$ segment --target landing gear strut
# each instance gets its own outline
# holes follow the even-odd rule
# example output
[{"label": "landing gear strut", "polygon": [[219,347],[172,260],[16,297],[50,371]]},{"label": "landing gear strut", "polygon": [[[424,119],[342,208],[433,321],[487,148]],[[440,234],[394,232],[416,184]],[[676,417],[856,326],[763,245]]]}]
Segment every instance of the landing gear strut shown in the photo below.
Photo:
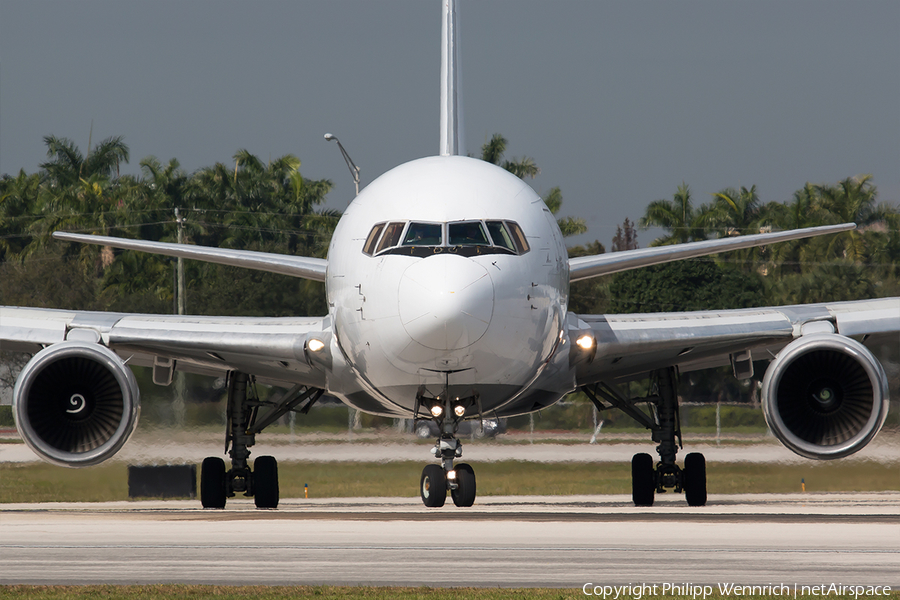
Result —
[{"label": "landing gear strut", "polygon": [[[253,390],[253,381],[246,373],[229,371],[227,385],[227,420],[225,449],[231,459],[231,470],[226,470],[224,459],[213,457],[204,459],[201,469],[200,486],[201,503],[204,508],[224,509],[227,499],[242,491],[246,497],[253,497],[257,508],[277,508],[279,501],[279,490],[277,460],[271,456],[256,457],[252,470],[249,464],[250,449],[255,443],[255,435],[290,411],[306,413],[322,394],[324,390],[297,385],[276,401],[260,401]],[[268,411],[260,416],[259,407],[269,407]],[[296,408],[305,401],[303,408]]]},{"label": "landing gear strut", "polygon": [[464,399],[455,398],[452,403],[446,385],[444,393],[434,398],[426,398],[422,389],[417,398],[417,416],[419,407],[426,407],[442,432],[431,451],[433,455],[441,461],[441,465],[431,464],[425,466],[420,481],[420,495],[425,506],[434,508],[441,507],[445,504],[448,489],[456,507],[469,507],[473,505],[476,497],[476,480],[474,470],[469,464],[461,463],[454,466],[454,459],[462,457],[462,444],[455,436],[458,425],[465,414],[467,406],[478,405],[477,395]]},{"label": "landing gear strut", "polygon": [[[599,410],[617,407],[652,431],[652,439],[659,444],[656,449],[660,459],[655,468],[650,454],[642,453],[635,455],[632,460],[632,496],[635,506],[653,506],[655,493],[665,493],[669,488],[678,493],[684,493],[689,506],[704,506],[707,500],[705,459],[701,453],[691,453],[686,456],[683,469],[676,464],[676,455],[682,445],[677,396],[677,372],[674,367],[659,370],[654,373],[650,397],[635,399],[626,399],[612,386],[602,382],[582,389]],[[645,402],[650,408],[650,416],[634,405],[639,402]]]}]

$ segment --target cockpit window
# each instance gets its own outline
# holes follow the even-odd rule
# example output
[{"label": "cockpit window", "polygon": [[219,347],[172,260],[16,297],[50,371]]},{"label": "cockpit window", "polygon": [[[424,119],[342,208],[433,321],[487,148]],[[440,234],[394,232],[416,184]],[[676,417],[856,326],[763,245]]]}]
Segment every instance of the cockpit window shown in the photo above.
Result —
[{"label": "cockpit window", "polygon": [[515,252],[515,247],[512,239],[502,221],[487,221],[486,225],[493,242],[493,245]]},{"label": "cockpit window", "polygon": [[440,246],[442,243],[442,225],[439,223],[425,223],[411,222],[408,228],[403,243],[406,246]]},{"label": "cockpit window", "polygon": [[364,253],[371,256],[374,252],[376,244],[381,233],[385,226],[385,223],[379,223],[374,226],[367,237],[363,250]]},{"label": "cockpit window", "polygon": [[470,221],[472,222],[450,223],[448,227],[449,239],[449,246],[455,246],[490,245],[482,224],[480,221]]},{"label": "cockpit window", "polygon": [[423,257],[446,252],[468,257],[486,254],[507,254],[514,255],[527,253],[530,249],[524,233],[518,224],[512,221],[493,220],[489,221],[473,220],[448,223],[422,222],[382,222],[373,226],[366,239],[362,252],[370,256],[388,254],[393,254]]},{"label": "cockpit window", "polygon": [[513,238],[518,254],[524,254],[531,250],[524,233],[519,225],[512,221],[507,221],[505,222],[512,234]]},{"label": "cockpit window", "polygon": [[399,242],[405,223],[399,222],[392,222],[387,226],[379,244],[377,245],[376,254],[387,248],[395,247]]}]

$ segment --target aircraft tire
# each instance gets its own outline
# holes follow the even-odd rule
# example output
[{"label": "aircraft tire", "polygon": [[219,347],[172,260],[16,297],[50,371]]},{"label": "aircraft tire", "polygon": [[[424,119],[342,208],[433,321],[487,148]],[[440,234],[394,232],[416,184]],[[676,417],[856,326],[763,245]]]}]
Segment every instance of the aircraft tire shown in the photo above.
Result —
[{"label": "aircraft tire", "polygon": [[687,502],[689,506],[705,506],[707,499],[706,464],[704,456],[699,453],[690,453],[685,456],[683,473],[684,491]]},{"label": "aircraft tire", "polygon": [[445,472],[441,466],[433,464],[428,464],[423,470],[420,482],[420,495],[426,507],[441,507],[445,504],[446,498],[447,485]]},{"label": "aircraft tire", "polygon": [[644,506],[648,507],[653,505],[656,485],[655,476],[652,457],[646,453],[635,454],[632,460],[632,495],[635,506]]},{"label": "aircraft tire", "polygon": [[469,464],[461,463],[455,467],[458,488],[451,490],[451,496],[454,503],[457,507],[469,507],[473,505],[476,497],[476,480],[474,470]]},{"label": "aircraft tire", "polygon": [[260,456],[255,460],[253,473],[254,491],[254,500],[257,508],[264,509],[272,509],[277,508],[279,501],[279,484],[278,477],[277,462],[275,458],[271,456]]},{"label": "aircraft tire", "polygon": [[204,459],[201,466],[200,485],[200,490],[202,508],[225,509],[227,492],[226,487],[226,472],[224,460],[217,457],[209,457]]}]

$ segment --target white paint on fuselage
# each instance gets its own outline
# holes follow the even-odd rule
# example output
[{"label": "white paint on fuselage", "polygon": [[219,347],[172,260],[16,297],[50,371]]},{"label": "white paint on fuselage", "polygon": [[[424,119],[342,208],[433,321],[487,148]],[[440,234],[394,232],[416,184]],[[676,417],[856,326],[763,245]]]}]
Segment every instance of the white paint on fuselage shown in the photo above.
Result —
[{"label": "white paint on fuselage", "polygon": [[[334,327],[336,349],[347,362],[342,369],[337,364],[331,376],[342,381],[328,386],[349,403],[362,406],[353,390],[361,390],[384,409],[383,414],[406,414],[415,409],[415,393],[424,385],[432,396],[441,393],[448,370],[452,395],[466,396],[478,392],[485,412],[499,409],[534,381],[562,338],[568,291],[568,264],[560,230],[539,196],[527,184],[505,170],[480,160],[454,155],[413,160],[388,172],[366,187],[349,206],[335,231],[330,248],[326,289]],[[366,238],[375,223],[394,221],[449,222],[474,219],[516,221],[525,233],[531,250],[523,255],[490,254],[465,257],[445,253],[424,258],[391,254],[372,257],[361,252]]]}]

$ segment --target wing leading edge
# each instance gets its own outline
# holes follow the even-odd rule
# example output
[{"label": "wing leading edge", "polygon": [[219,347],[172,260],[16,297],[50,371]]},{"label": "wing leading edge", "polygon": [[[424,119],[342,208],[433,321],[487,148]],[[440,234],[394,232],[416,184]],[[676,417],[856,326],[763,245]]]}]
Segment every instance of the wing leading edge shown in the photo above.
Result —
[{"label": "wing leading edge", "polygon": [[668,246],[661,246],[597,255],[571,258],[569,262],[570,278],[572,282],[638,268],[680,260],[753,247],[852,230],[857,227],[854,223],[842,224],[801,229],[679,244]]},{"label": "wing leading edge", "polygon": [[323,259],[250,251],[171,243],[136,240],[106,236],[89,235],[63,232],[55,232],[52,237],[63,241],[76,242],[107,246],[180,258],[192,259],[219,264],[269,272],[323,282],[326,276],[327,260]]}]

